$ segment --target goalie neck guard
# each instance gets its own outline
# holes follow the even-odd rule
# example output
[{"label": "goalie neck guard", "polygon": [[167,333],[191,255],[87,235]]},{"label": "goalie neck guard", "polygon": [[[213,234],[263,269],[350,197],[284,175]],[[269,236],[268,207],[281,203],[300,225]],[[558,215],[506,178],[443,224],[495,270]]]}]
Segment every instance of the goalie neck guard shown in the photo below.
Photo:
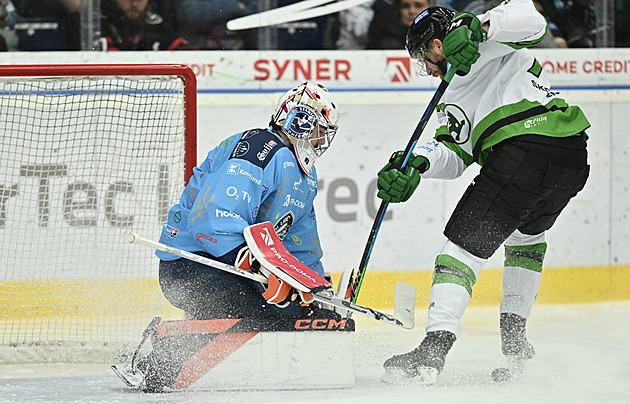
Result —
[{"label": "goalie neck guard", "polygon": [[303,171],[308,175],[317,158],[327,150],[336,134],[339,114],[337,108],[337,103],[325,87],[320,84],[307,81],[288,91],[280,97],[274,114],[271,118],[271,125],[275,131],[286,135],[293,146],[293,149]]}]

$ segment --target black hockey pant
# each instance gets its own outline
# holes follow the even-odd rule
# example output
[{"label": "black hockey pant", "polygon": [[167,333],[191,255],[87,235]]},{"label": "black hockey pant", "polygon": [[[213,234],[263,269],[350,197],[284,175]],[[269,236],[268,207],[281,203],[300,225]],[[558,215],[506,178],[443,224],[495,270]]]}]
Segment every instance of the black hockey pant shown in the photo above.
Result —
[{"label": "black hockey pant", "polygon": [[[265,289],[260,283],[228,273],[224,271],[182,258],[172,261],[160,261],[159,272],[159,279],[161,290],[168,301],[174,306],[186,312],[194,319],[245,318],[299,318],[302,314],[303,310],[297,301],[282,309],[272,304],[267,303],[261,294]],[[196,253],[210,258],[217,259],[204,253]]]},{"label": "black hockey pant", "polygon": [[539,234],[551,228],[559,215],[571,199],[584,187],[589,174],[589,167],[587,163],[586,135],[584,133],[567,138],[554,138],[532,135],[526,135],[508,139],[494,147],[480,171],[460,200],[446,226],[444,233],[447,238],[475,256],[486,259],[490,257],[517,228],[523,234],[532,235]]}]

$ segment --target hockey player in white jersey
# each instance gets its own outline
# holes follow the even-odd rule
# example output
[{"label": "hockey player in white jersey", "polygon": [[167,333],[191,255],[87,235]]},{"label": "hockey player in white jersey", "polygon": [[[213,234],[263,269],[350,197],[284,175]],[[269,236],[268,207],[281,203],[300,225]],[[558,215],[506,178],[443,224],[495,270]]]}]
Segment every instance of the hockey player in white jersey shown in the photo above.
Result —
[{"label": "hockey player in white jersey", "polygon": [[568,105],[558,92],[552,90],[540,63],[526,48],[540,41],[547,29],[546,21],[530,0],[509,0],[479,16],[440,7],[432,7],[418,15],[408,32],[406,48],[420,73],[443,78],[449,65],[457,71],[436,109],[439,125],[433,140],[416,146],[402,172],[392,169],[393,164],[402,158],[403,152],[397,152],[378,174],[378,196],[388,203],[407,202],[422,178],[453,179],[459,177],[473,162],[481,165],[480,171],[459,201],[444,230],[447,241],[436,257],[425,338],[413,351],[390,358],[384,364],[387,379],[412,379],[424,384],[432,384],[443,369],[446,357],[461,329],[460,320],[470,300],[475,282],[488,258],[503,244],[505,251],[505,267],[503,275],[503,297],[500,304],[500,330],[502,351],[508,358],[523,361],[534,357],[534,349],[527,339],[525,330],[539,287],[546,248],[545,235],[567,204],[585,185],[589,171],[586,148],[588,121],[579,107]]}]

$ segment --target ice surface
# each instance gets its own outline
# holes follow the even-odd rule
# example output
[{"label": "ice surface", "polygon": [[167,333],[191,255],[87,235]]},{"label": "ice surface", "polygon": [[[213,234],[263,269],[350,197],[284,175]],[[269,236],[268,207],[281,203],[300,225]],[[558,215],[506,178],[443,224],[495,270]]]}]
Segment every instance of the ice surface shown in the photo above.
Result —
[{"label": "ice surface", "polygon": [[434,386],[424,387],[412,385],[392,386],[381,383],[382,362],[390,356],[413,349],[424,335],[425,310],[418,310],[415,330],[408,331],[370,320],[357,318],[357,329],[355,341],[357,383],[352,389],[305,391],[182,391],[164,394],[144,394],[126,387],[111,371],[108,365],[0,365],[0,403],[275,403],[482,403],[630,403],[630,302],[606,302],[580,305],[536,305],[528,324],[528,338],[536,348],[537,356],[528,364],[523,382],[510,384],[495,384],[490,377],[491,370],[505,364],[500,349],[498,326],[498,309],[494,307],[469,307],[463,319],[463,331],[448,357],[445,369]]}]

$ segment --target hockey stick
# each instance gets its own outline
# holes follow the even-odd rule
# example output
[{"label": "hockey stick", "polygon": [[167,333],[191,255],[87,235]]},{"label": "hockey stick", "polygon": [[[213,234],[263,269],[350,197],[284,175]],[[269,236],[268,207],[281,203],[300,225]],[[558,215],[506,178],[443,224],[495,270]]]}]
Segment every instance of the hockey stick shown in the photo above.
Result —
[{"label": "hockey stick", "polygon": [[[408,160],[431,116],[447,88],[455,73],[455,68],[449,68],[443,79],[438,87],[415,129],[404,151],[404,157],[400,165],[397,169],[402,171]],[[352,285],[352,291],[350,301],[356,303],[361,285],[366,272],[368,263],[376,240],[377,235],[388,207],[388,203],[381,201],[376,217],[370,232],[369,236],[356,276]]]},{"label": "hockey stick", "polygon": [[304,0],[289,5],[234,19],[227,22],[226,26],[228,30],[234,31],[271,26],[298,21],[335,13],[340,11],[345,10],[370,1],[371,0],[345,0],[337,2],[334,0]]},{"label": "hockey stick", "polygon": [[[312,293],[314,300],[349,311],[358,313],[370,318],[393,325],[408,329],[414,328],[415,304],[415,289],[413,286],[399,282],[396,287],[394,315],[387,314],[370,308],[337,298],[332,293],[325,291]],[[127,238],[130,243],[143,245],[158,250],[162,251],[206,265],[265,284],[267,283],[267,278],[262,275],[249,272],[228,264],[224,263],[157,242],[150,240],[132,232],[128,234]]]}]

